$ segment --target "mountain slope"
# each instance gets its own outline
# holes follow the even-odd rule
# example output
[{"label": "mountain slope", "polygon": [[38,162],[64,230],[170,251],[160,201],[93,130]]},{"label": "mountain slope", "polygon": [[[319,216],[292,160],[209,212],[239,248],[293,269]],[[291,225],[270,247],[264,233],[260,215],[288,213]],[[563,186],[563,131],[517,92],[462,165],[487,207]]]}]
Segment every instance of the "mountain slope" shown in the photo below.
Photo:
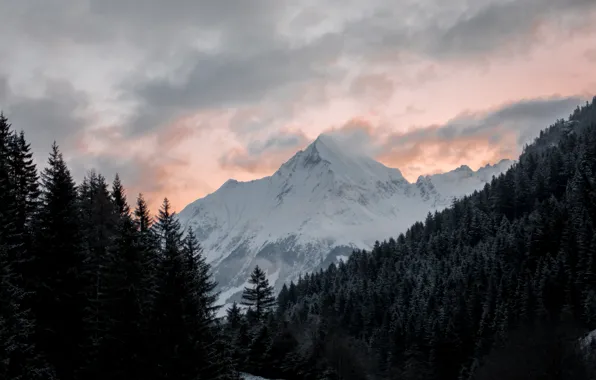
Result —
[{"label": "mountain slope", "polygon": [[[254,374],[271,377],[316,379],[323,370],[331,378],[347,373],[383,379],[595,379],[594,354],[585,349],[592,339],[596,325],[596,126],[596,96],[590,105],[577,109],[567,122],[561,120],[542,132],[532,145],[526,148],[516,165],[478,192],[455,202],[452,206],[421,223],[415,223],[403,234],[395,234],[369,252],[355,251],[347,262],[306,277],[279,295],[278,320],[267,327],[274,337],[286,334],[295,337],[293,348],[285,339],[269,348],[281,366],[264,366],[273,359],[265,355],[260,363],[265,369]],[[284,364],[297,357],[303,358],[290,367]]]},{"label": "mountain slope", "polygon": [[355,248],[371,248],[376,239],[401,232],[415,221],[424,219],[429,211],[439,210],[449,205],[454,197],[470,193],[483,187],[493,176],[501,173],[511,165],[512,161],[503,161],[494,166],[487,166],[475,172],[465,166],[445,174],[420,177],[416,183],[409,183],[397,169],[389,168],[370,158],[346,151],[330,136],[322,135],[303,151],[297,153],[271,176],[248,182],[229,180],[217,191],[190,204],[180,212],[179,217],[184,227],[190,226],[196,233],[201,242],[223,292],[222,301],[241,290],[250,271],[256,264],[266,269],[272,283],[279,289],[284,282],[297,279],[300,273],[310,272],[348,255]]}]

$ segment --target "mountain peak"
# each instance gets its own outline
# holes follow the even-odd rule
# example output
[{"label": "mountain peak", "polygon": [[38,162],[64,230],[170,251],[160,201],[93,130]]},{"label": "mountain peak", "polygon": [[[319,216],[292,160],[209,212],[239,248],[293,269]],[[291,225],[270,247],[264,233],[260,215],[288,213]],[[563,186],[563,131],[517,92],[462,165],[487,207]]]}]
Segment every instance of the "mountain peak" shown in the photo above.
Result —
[{"label": "mountain peak", "polygon": [[278,172],[283,173],[289,170],[293,172],[300,169],[306,169],[308,170],[318,166],[322,163],[328,165],[334,165],[346,160],[345,154],[339,145],[334,141],[333,137],[327,135],[321,134],[305,149],[296,153],[293,157],[281,166]]},{"label": "mountain peak", "polygon": [[305,149],[305,153],[307,153],[307,157],[311,156],[317,159],[326,161],[330,163],[338,160],[342,160],[345,154],[340,145],[335,140],[331,135],[321,134]]},{"label": "mountain peak", "polygon": [[297,153],[289,160],[281,166],[276,175],[290,176],[297,171],[311,172],[315,170],[333,174],[335,179],[359,183],[379,180],[386,181],[390,176],[390,180],[401,181],[405,180],[399,170],[385,167],[384,165],[370,157],[361,154],[345,146],[339,138],[328,134],[321,134],[304,150]]},{"label": "mountain peak", "polygon": [[455,172],[464,172],[473,173],[473,170],[467,165],[462,165],[456,169],[455,168]]}]

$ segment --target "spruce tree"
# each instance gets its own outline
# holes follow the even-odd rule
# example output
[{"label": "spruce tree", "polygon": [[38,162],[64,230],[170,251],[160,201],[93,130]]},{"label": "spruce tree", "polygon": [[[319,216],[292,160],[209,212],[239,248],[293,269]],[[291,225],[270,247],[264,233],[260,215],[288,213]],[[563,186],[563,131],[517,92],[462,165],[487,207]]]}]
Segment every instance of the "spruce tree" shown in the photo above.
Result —
[{"label": "spruce tree", "polygon": [[259,321],[271,310],[275,307],[276,303],[273,287],[269,285],[269,281],[266,277],[265,272],[258,266],[256,266],[253,271],[248,282],[253,287],[245,287],[242,296],[242,300],[241,304],[250,308],[252,308],[255,314],[255,318]]},{"label": "spruce tree", "polygon": [[141,265],[139,293],[140,312],[142,317],[138,320],[141,338],[137,359],[140,366],[140,372],[144,375],[138,377],[147,379],[154,378],[157,374],[153,367],[145,365],[156,361],[155,345],[159,343],[159,331],[154,328],[156,317],[156,304],[158,293],[158,281],[159,253],[158,240],[153,225],[153,218],[143,195],[139,194],[136,200],[136,204],[132,217],[136,238],[136,247]]},{"label": "spruce tree", "polygon": [[86,341],[84,345],[85,363],[81,377],[98,376],[109,376],[116,358],[112,357],[113,350],[108,350],[109,342],[118,338],[111,336],[113,326],[115,322],[112,314],[114,310],[113,304],[118,296],[111,289],[114,284],[114,270],[116,228],[118,219],[115,206],[112,202],[106,181],[102,175],[91,172],[85,180],[79,191],[80,216],[83,235],[83,248],[84,262],[82,275],[84,280],[86,303],[84,323]]},{"label": "spruce tree", "polygon": [[159,260],[159,242],[155,231],[153,228],[153,219],[147,204],[142,194],[139,194],[136,201],[136,206],[133,213],[133,224],[137,234],[137,248],[141,257],[142,264],[143,268],[142,273],[141,290],[143,294],[141,298],[142,302],[142,313],[147,317],[152,314],[152,310],[156,294],[156,285],[157,268]]},{"label": "spruce tree", "polygon": [[81,366],[81,346],[84,340],[83,331],[83,313],[86,303],[82,278],[83,261],[79,212],[76,185],[58,147],[54,142],[47,166],[41,174],[41,189],[40,206],[34,224],[35,231],[32,270],[33,309],[37,320],[37,342],[56,371],[57,376],[62,380],[74,379]]},{"label": "spruce tree", "polygon": [[226,311],[226,321],[230,329],[235,330],[239,328],[241,323],[242,323],[242,314],[240,309],[238,306],[237,302],[233,302],[233,303]]},{"label": "spruce tree", "polygon": [[210,266],[206,261],[202,249],[195,236],[191,228],[189,228],[183,242],[183,249],[187,265],[186,270],[188,271],[188,275],[192,282],[192,287],[193,297],[199,300],[201,310],[205,313],[204,317],[207,322],[212,322],[219,307],[215,305],[217,300],[218,294],[214,292],[217,284],[212,278],[210,271]]},{"label": "spruce tree", "polygon": [[0,378],[21,380],[32,379],[51,379],[55,376],[52,368],[44,359],[35,343],[35,320],[28,307],[24,265],[29,261],[31,245],[31,231],[30,226],[31,214],[35,211],[36,185],[36,170],[31,161],[23,134],[17,136],[11,129],[7,119],[0,112]]},{"label": "spruce tree", "polygon": [[145,347],[149,338],[143,309],[146,302],[145,298],[148,292],[144,289],[146,270],[139,231],[135,227],[126,198],[125,191],[117,175],[112,184],[111,197],[117,217],[115,224],[114,249],[113,257],[109,264],[108,271],[111,275],[106,297],[110,300],[109,313],[111,321],[108,327],[106,346],[107,357],[111,358],[112,366],[109,376],[113,378],[147,378],[150,373],[150,366],[146,365],[147,361]]},{"label": "spruce tree", "polygon": [[155,233],[159,240],[159,263],[157,269],[157,284],[153,328],[156,333],[155,351],[153,360],[159,360],[158,376],[163,379],[189,379],[197,373],[194,348],[193,328],[197,320],[196,315],[199,311],[193,306],[189,311],[189,300],[193,285],[188,279],[187,262],[183,249],[181,228],[179,223],[172,213],[170,204],[166,197],[163,203],[154,226]]}]

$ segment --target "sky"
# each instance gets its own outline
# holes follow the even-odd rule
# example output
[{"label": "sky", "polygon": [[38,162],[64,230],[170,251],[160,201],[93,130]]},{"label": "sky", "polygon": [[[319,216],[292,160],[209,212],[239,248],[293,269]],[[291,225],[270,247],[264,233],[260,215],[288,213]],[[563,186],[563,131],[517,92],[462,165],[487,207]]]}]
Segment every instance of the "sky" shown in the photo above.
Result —
[{"label": "sky", "polygon": [[250,180],[273,174],[280,165],[322,133],[341,135],[347,149],[369,154],[390,167],[398,167],[411,182],[421,175],[450,170],[464,164],[474,169],[504,158],[517,158],[524,145],[559,118],[567,118],[574,108],[596,95],[596,0],[219,0],[0,0],[0,107],[16,129],[24,130],[42,167],[55,139],[78,182],[93,168],[111,179],[118,172],[132,199],[141,191],[155,209],[166,195],[177,209],[215,190],[228,179]]}]

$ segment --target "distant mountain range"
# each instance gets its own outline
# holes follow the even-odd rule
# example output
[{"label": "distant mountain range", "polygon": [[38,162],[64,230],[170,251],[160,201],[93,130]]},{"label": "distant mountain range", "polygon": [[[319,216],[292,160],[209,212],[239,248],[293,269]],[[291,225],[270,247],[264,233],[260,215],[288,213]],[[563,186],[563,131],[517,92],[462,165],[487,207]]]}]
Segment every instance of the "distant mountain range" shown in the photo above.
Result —
[{"label": "distant mountain range", "polygon": [[237,299],[251,271],[257,264],[267,271],[269,281],[279,290],[285,281],[295,280],[302,274],[317,270],[339,260],[346,259],[353,249],[370,249],[375,242],[403,232],[416,221],[422,221],[429,212],[442,209],[450,205],[454,197],[460,197],[482,188],[494,176],[504,172],[514,163],[506,159],[494,165],[488,165],[475,171],[464,165],[448,173],[419,177],[415,183],[408,182],[398,169],[387,167],[373,159],[343,148],[332,136],[321,135],[304,150],[297,153],[271,176],[248,182],[240,182],[230,179],[215,192],[188,205],[178,215],[184,228],[189,226],[195,231],[211,264],[221,292],[220,302],[225,303]]}]

